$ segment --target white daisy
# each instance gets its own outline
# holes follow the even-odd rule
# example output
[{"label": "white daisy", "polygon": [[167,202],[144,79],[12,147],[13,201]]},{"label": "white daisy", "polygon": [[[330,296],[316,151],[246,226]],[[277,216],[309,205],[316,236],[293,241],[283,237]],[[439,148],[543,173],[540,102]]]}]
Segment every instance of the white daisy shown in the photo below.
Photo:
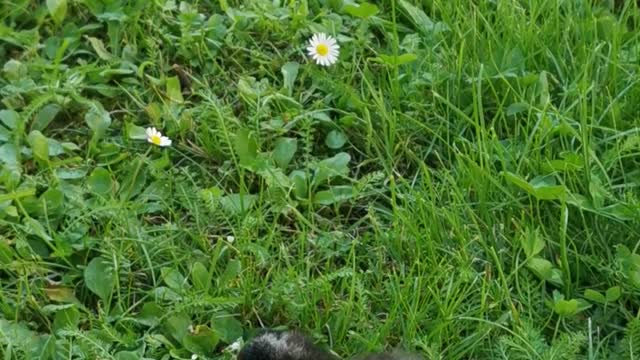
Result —
[{"label": "white daisy", "polygon": [[324,66],[329,66],[337,62],[340,47],[332,36],[327,35],[323,33],[315,34],[309,41],[309,45],[307,49],[309,56],[313,58],[317,64]]},{"label": "white daisy", "polygon": [[162,135],[155,127],[146,128],[147,142],[163,147],[171,146],[172,142],[168,137]]},{"label": "white daisy", "polygon": [[232,243],[235,241],[235,237],[231,235],[230,235],[226,237],[227,242]]}]

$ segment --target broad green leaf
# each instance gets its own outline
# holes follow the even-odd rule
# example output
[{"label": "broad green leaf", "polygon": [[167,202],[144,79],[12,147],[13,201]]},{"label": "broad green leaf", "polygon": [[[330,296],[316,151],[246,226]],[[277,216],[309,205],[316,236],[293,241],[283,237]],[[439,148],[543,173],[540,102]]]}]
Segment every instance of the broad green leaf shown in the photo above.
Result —
[{"label": "broad green leaf", "polygon": [[77,306],[72,306],[65,309],[56,312],[54,319],[53,327],[55,332],[62,330],[73,330],[77,329],[78,324],[80,320],[80,313],[76,307]]},{"label": "broad green leaf", "polygon": [[508,116],[512,116],[529,110],[530,106],[526,103],[520,102],[518,103],[514,103],[510,105],[509,106],[506,111],[506,115]]},{"label": "broad green leaf", "polygon": [[435,23],[431,19],[424,11],[417,7],[413,5],[408,1],[404,0],[399,0],[399,3],[407,15],[411,20],[414,24],[417,29],[423,33],[423,35],[431,35],[431,34],[435,28]]},{"label": "broad green leaf", "polygon": [[22,120],[20,116],[16,111],[12,110],[0,110],[0,122],[1,122],[10,129],[15,129],[21,124]]},{"label": "broad green leaf", "polygon": [[329,189],[331,190],[320,191],[315,194],[313,200],[315,204],[324,205],[330,205],[348,200],[354,197],[354,190],[352,186],[334,186]]},{"label": "broad green leaf", "polygon": [[147,138],[146,129],[144,128],[131,123],[127,123],[126,126],[126,131],[129,138],[129,139],[138,140],[146,140]]},{"label": "broad green leaf", "polygon": [[88,39],[91,45],[96,53],[100,59],[107,61],[113,59],[113,55],[110,54],[106,49],[102,40],[98,39],[99,38],[91,37],[87,36],[86,38]]},{"label": "broad green leaf", "polygon": [[347,140],[347,137],[342,131],[338,130],[333,130],[328,133],[328,134],[325,140],[325,143],[329,148],[334,149],[338,149],[343,147]]},{"label": "broad green leaf", "polygon": [[182,301],[182,296],[175,291],[165,286],[161,286],[153,289],[153,298],[157,301],[177,302]]},{"label": "broad green leaf", "polygon": [[194,354],[205,355],[212,353],[219,342],[219,338],[216,333],[206,326],[202,325],[197,325],[192,333],[189,333],[184,337],[182,342],[185,348]]},{"label": "broad green leaf", "polygon": [[10,263],[12,261],[13,257],[13,251],[12,249],[4,240],[0,239],[0,264],[2,265],[6,265]]},{"label": "broad green leaf", "polygon": [[574,315],[578,313],[578,302],[576,299],[566,300],[562,299],[555,302],[554,307],[554,311],[559,315],[563,317],[569,317]]},{"label": "broad green leaf", "polygon": [[45,294],[49,300],[62,303],[73,304],[78,304],[79,302],[74,293],[74,289],[67,287],[45,287],[43,290]]},{"label": "broad green leaf", "polygon": [[343,7],[343,11],[350,15],[364,19],[368,18],[377,14],[379,10],[377,6],[373,4],[367,2],[363,2],[359,4],[348,4]]},{"label": "broad green leaf", "polygon": [[225,270],[218,280],[218,288],[225,288],[231,280],[237,277],[240,272],[241,272],[242,268],[241,262],[237,260],[230,260],[227,265]]},{"label": "broad green leaf", "polygon": [[0,160],[5,164],[10,166],[14,166],[18,165],[19,161],[18,155],[18,151],[14,143],[6,143],[0,146]]},{"label": "broad green leaf", "polygon": [[308,190],[308,185],[307,176],[305,172],[300,170],[296,170],[292,172],[289,176],[292,181],[294,185],[294,192],[297,198],[302,199],[308,199],[309,195]]},{"label": "broad green leaf", "polygon": [[220,198],[220,203],[222,207],[227,213],[234,214],[238,214],[243,213],[250,209],[254,204],[257,199],[257,195],[249,194],[229,194],[231,195],[224,196]]},{"label": "broad green leaf", "polygon": [[47,242],[51,242],[53,240],[43,225],[37,220],[30,217],[26,217],[23,219],[23,223],[27,232],[34,235]]},{"label": "broad green leaf", "polygon": [[48,126],[54,119],[60,111],[61,107],[57,104],[48,104],[41,108],[31,125],[31,129],[34,130],[42,131],[48,127]]},{"label": "broad green leaf", "polygon": [[146,326],[153,327],[159,325],[160,321],[166,314],[164,309],[154,302],[146,302],[143,306],[141,311],[136,318],[137,322],[138,322]]},{"label": "broad green leaf", "polygon": [[379,55],[379,59],[383,64],[391,66],[398,66],[406,64],[417,60],[417,55],[412,53],[408,53],[396,56],[392,55],[382,55],[384,54]]},{"label": "broad green leaf", "polygon": [[242,128],[237,132],[235,139],[235,150],[240,160],[240,164],[247,167],[251,167],[254,165],[257,155],[257,143],[252,132],[247,129]]},{"label": "broad green leaf", "polygon": [[541,235],[539,231],[535,230],[527,230],[521,237],[521,245],[523,248],[527,257],[530,258],[538,254],[543,250],[545,246],[545,242]]},{"label": "broad green leaf", "polygon": [[182,314],[179,314],[168,317],[164,322],[164,326],[168,334],[176,340],[181,343],[183,343],[183,339],[189,334],[189,329],[191,325],[191,321],[186,315]]},{"label": "broad green leaf", "polygon": [[36,159],[45,163],[49,162],[49,144],[48,139],[39,131],[35,130],[30,133],[28,137],[28,141],[30,144],[33,151],[33,154]]},{"label": "broad green leaf", "polygon": [[96,257],[88,264],[84,271],[84,278],[85,284],[92,292],[100,297],[103,301],[107,301],[112,292],[115,278],[112,268],[105,260],[99,257]]},{"label": "broad green leaf", "polygon": [[11,136],[11,132],[6,128],[0,124],[0,143],[3,142],[4,142],[9,140]]},{"label": "broad green leaf", "polygon": [[238,320],[231,316],[223,316],[212,319],[213,329],[219,336],[221,340],[228,344],[234,343],[237,339],[242,337],[243,333],[243,329],[242,325]]},{"label": "broad green leaf", "polygon": [[537,276],[542,280],[547,280],[551,279],[553,266],[552,263],[545,259],[537,257],[533,257],[528,260],[526,264],[527,268],[533,272]]},{"label": "broad green leaf", "polygon": [[295,62],[288,62],[282,66],[281,70],[283,77],[284,86],[288,91],[288,93],[290,96],[294,87],[294,83],[297,77],[299,68],[299,63]]},{"label": "broad green leaf", "polygon": [[140,355],[138,353],[129,351],[121,351],[115,354],[115,360],[137,360],[141,359]]},{"label": "broad green leaf", "polygon": [[182,93],[181,85],[178,76],[167,78],[166,83],[166,92],[169,99],[177,103],[183,103],[184,101]]},{"label": "broad green leaf", "polygon": [[191,281],[195,289],[200,290],[206,290],[210,282],[209,275],[207,268],[200,262],[195,262],[192,267],[191,272]]},{"label": "broad green leaf", "polygon": [[165,267],[161,267],[161,275],[163,280],[167,286],[173,290],[180,292],[186,284],[186,280],[184,276],[177,270],[173,268]]},{"label": "broad green leaf", "polygon": [[330,158],[320,161],[317,166],[313,181],[314,184],[317,185],[333,177],[342,175],[346,175],[349,171],[348,166],[351,158],[349,154],[341,152]]},{"label": "broad green leaf", "polygon": [[46,3],[50,14],[56,24],[61,24],[64,20],[67,10],[67,0],[47,0]]},{"label": "broad green leaf", "polygon": [[606,300],[608,302],[613,302],[617,301],[620,297],[622,293],[622,291],[620,287],[619,286],[615,286],[608,289],[605,294]]},{"label": "broad green leaf", "polygon": [[46,209],[47,214],[51,215],[59,212],[59,210],[63,209],[64,201],[64,196],[63,192],[56,188],[50,188],[42,194],[39,199],[42,203],[43,209]]},{"label": "broad green leaf", "polygon": [[297,150],[297,140],[294,138],[290,138],[282,137],[277,139],[275,143],[275,147],[273,151],[273,158],[276,163],[280,168],[285,169],[289,164],[293,158]]},{"label": "broad green leaf", "polygon": [[85,115],[85,121],[91,130],[95,133],[100,135],[108,129],[111,124],[111,118],[109,113],[104,109],[102,105],[98,103],[94,103],[91,107],[89,111]]},{"label": "broad green leaf", "polygon": [[113,184],[111,174],[107,169],[101,168],[100,167],[94,169],[87,179],[87,184],[90,191],[96,194],[102,195],[106,195],[112,192]]},{"label": "broad green leaf", "polygon": [[533,179],[529,182],[533,189],[534,189],[533,194],[538,200],[554,200],[561,199],[565,197],[567,191],[565,186],[561,185],[556,185],[554,177],[546,176],[544,177],[537,177]]},{"label": "broad green leaf", "polygon": [[531,194],[533,194],[534,190],[532,186],[524,179],[516,174],[509,172],[503,172],[503,174],[506,180],[511,183],[517,186]]},{"label": "broad green leaf", "polygon": [[597,291],[591,289],[587,289],[584,293],[584,297],[589,300],[595,302],[602,304],[605,304],[607,301],[604,295],[601,293]]}]

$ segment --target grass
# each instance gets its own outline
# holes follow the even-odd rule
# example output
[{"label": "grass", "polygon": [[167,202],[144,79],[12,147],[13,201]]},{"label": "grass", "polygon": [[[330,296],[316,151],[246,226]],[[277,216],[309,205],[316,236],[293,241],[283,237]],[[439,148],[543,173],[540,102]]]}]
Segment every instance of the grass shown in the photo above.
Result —
[{"label": "grass", "polygon": [[[530,0],[494,1],[433,0],[427,1],[383,0],[358,8],[340,0],[266,1],[47,1],[7,0],[0,5],[0,313],[0,351],[6,359],[146,359],[234,358],[226,346],[262,327],[300,328],[342,357],[399,346],[423,354],[426,359],[629,359],[640,355],[640,242],[640,101],[640,10],[635,2]],[[305,43],[315,31],[334,35],[341,45],[339,63],[327,69],[311,63],[304,53]],[[155,147],[145,141],[144,127],[154,126],[173,140],[171,148]]]}]

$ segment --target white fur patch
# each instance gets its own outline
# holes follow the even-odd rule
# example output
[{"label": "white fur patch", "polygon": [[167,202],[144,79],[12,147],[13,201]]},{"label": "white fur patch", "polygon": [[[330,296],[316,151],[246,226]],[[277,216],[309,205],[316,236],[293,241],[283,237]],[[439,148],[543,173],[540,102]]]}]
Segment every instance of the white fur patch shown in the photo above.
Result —
[{"label": "white fur patch", "polygon": [[304,355],[304,349],[302,344],[297,344],[295,340],[292,339],[292,335],[288,333],[275,334],[273,333],[267,333],[260,336],[253,341],[263,344],[267,344],[274,349],[277,354],[281,354],[285,353],[289,354],[295,358],[299,358]]}]

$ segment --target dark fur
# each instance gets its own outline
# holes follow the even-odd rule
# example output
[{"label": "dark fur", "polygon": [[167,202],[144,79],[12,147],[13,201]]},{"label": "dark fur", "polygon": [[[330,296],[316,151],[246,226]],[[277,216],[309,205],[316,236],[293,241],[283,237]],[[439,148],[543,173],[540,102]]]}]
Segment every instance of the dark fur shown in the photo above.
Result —
[{"label": "dark fur", "polygon": [[[268,330],[259,335],[248,343],[240,352],[238,356],[238,360],[338,360],[335,356],[317,346],[310,340],[299,332],[286,332],[272,331]],[[371,354],[358,357],[357,360],[421,360],[419,356],[401,353],[391,353],[389,354]]]}]

